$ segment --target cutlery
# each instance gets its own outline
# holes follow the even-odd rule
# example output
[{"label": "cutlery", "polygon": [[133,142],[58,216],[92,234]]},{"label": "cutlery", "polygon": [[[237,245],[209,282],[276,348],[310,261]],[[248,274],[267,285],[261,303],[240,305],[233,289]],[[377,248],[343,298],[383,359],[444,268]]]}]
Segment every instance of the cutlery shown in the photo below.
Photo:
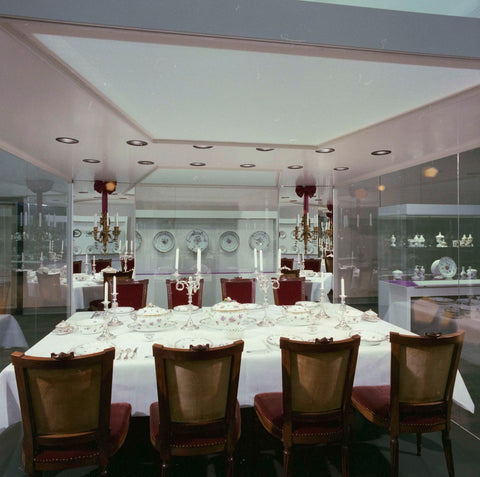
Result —
[{"label": "cutlery", "polygon": [[125,360],[127,360],[129,357],[129,355],[131,352],[132,351],[131,348],[126,348],[124,357],[122,358]]}]

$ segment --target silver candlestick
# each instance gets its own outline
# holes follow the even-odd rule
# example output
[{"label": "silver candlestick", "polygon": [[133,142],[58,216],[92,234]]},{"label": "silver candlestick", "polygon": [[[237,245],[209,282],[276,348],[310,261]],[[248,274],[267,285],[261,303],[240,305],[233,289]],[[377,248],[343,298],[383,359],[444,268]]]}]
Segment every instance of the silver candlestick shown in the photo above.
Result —
[{"label": "silver candlestick", "polygon": [[340,295],[341,300],[340,311],[340,319],[338,323],[335,327],[337,329],[349,330],[352,328],[348,324],[346,320],[346,306],[345,301],[346,295],[342,294],[344,295]]},{"label": "silver candlestick", "polygon": [[325,309],[325,301],[326,295],[325,290],[322,283],[320,298],[319,304],[320,306],[320,310],[315,314],[315,318],[321,319],[324,318],[328,318],[330,317],[327,313]]},{"label": "silver candlestick", "polygon": [[106,341],[106,340],[110,340],[116,337],[113,333],[110,332],[109,327],[109,319],[108,306],[110,302],[111,301],[105,300],[101,302],[104,306],[103,316],[102,316],[104,321],[101,334],[97,337],[97,340]]},{"label": "silver candlestick", "polygon": [[111,317],[110,321],[108,323],[109,326],[118,326],[123,324],[123,322],[118,319],[117,312],[118,306],[117,297],[118,293],[117,292],[113,292],[111,293],[112,299],[112,304],[110,310],[109,310]]},{"label": "silver candlestick", "polygon": [[279,280],[280,276],[280,272],[277,273],[277,277],[275,278],[269,277],[264,273],[255,269],[255,276],[258,283],[260,287],[264,294],[264,316],[262,320],[256,324],[259,326],[266,327],[274,326],[275,323],[268,317],[268,291],[270,287],[274,290],[278,289],[280,285]]},{"label": "silver candlestick", "polygon": [[187,304],[189,314],[186,323],[180,329],[192,330],[200,327],[194,323],[192,319],[192,312],[194,308],[192,302],[192,298],[193,294],[197,293],[200,287],[201,281],[201,275],[198,271],[193,277],[189,275],[188,279],[179,279],[177,271],[173,274],[176,279],[176,290],[179,291],[187,290],[188,302],[188,306]]}]

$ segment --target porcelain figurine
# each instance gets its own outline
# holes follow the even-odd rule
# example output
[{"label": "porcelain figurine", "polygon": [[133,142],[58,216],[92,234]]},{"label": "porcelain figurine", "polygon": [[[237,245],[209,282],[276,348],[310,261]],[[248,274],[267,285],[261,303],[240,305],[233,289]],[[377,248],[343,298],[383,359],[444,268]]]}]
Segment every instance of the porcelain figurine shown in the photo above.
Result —
[{"label": "porcelain figurine", "polygon": [[467,238],[465,234],[464,234],[460,240],[460,244],[459,242],[460,247],[465,247],[467,242]]},{"label": "porcelain figurine", "polygon": [[466,273],[465,268],[463,265],[461,271],[460,275],[460,279],[466,279],[467,277],[467,271]]},{"label": "porcelain figurine", "polygon": [[390,246],[392,247],[396,247],[396,238],[394,234],[392,234],[390,240]]},{"label": "porcelain figurine", "polygon": [[418,246],[420,247],[424,247],[425,245],[425,239],[423,235],[420,235],[418,242]]},{"label": "porcelain figurine", "polygon": [[443,234],[440,231],[436,237],[435,236],[437,244],[436,246],[439,248],[446,247],[447,247],[447,243],[445,242],[445,238]]},{"label": "porcelain figurine", "polygon": [[469,266],[466,273],[468,279],[476,279],[477,277],[477,271],[476,269],[472,269],[471,266]]}]

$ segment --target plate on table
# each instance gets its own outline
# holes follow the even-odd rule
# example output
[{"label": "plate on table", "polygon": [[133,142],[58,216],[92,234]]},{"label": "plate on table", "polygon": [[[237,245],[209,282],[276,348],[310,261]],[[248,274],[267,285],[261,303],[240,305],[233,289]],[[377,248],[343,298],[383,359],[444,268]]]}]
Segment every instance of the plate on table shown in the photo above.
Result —
[{"label": "plate on table", "polygon": [[318,304],[317,302],[307,301],[298,301],[294,304],[300,306],[307,308],[312,308],[318,306]]},{"label": "plate on table", "polygon": [[190,311],[190,309],[194,312],[199,310],[199,307],[196,305],[178,305],[173,308],[173,310],[177,312],[186,313]]},{"label": "plate on table", "polygon": [[249,239],[249,244],[252,249],[263,250],[267,249],[270,243],[270,238],[268,234],[264,231],[257,231],[252,234]]},{"label": "plate on table", "polygon": [[240,322],[236,323],[231,323],[228,321],[222,322],[223,324],[217,324],[212,317],[208,317],[200,320],[200,323],[204,326],[218,330],[240,329],[244,329],[255,324],[256,324],[256,320],[250,317],[246,317],[242,318]]},{"label": "plate on table", "polygon": [[117,307],[117,314],[127,314],[132,313],[135,309],[132,307]]},{"label": "plate on table", "polygon": [[70,334],[76,329],[71,324],[65,321],[62,321],[56,325],[54,332],[58,335],[63,335]]},{"label": "plate on table", "polygon": [[90,342],[86,343],[76,346],[72,350],[75,356],[97,353],[109,348],[114,347],[114,344],[106,342]]},{"label": "plate on table", "polygon": [[374,345],[378,345],[388,339],[388,337],[386,334],[368,330],[352,330],[350,333],[350,337],[356,335],[360,335],[361,339],[361,344]]},{"label": "plate on table", "polygon": [[174,348],[186,349],[190,349],[190,345],[196,346],[201,345],[206,345],[208,344],[211,348],[213,344],[213,342],[212,341],[206,338],[198,337],[194,337],[190,338],[183,338],[175,342]]},{"label": "plate on table", "polygon": [[233,231],[225,231],[220,237],[219,241],[221,249],[226,252],[230,253],[235,251],[238,249],[240,241],[239,236]]},{"label": "plate on table", "polygon": [[246,303],[242,304],[245,309],[250,310],[256,310],[263,309],[263,305],[255,303]]},{"label": "plate on table", "polygon": [[278,325],[291,326],[304,326],[311,325],[313,321],[313,316],[309,313],[305,313],[301,315],[291,315],[285,314],[279,317],[277,321]]},{"label": "plate on table", "polygon": [[165,231],[159,231],[155,236],[153,240],[154,248],[160,252],[165,253],[171,251],[175,244],[175,239],[172,233]]},{"label": "plate on table", "polygon": [[199,249],[203,252],[207,248],[209,244],[209,240],[208,236],[206,232],[202,230],[191,230],[187,235],[186,239],[187,247],[190,251],[195,252]]},{"label": "plate on table", "polygon": [[297,341],[304,341],[301,337],[293,335],[289,336],[281,335],[269,335],[265,340],[265,341],[268,345],[273,346],[278,348],[280,345],[280,338],[283,337],[289,338],[289,339]]},{"label": "plate on table", "polygon": [[161,331],[165,331],[170,330],[174,328],[178,325],[178,322],[171,320],[168,320],[157,323],[155,326],[143,326],[139,323],[131,323],[126,326],[134,331],[146,333],[151,332]]}]

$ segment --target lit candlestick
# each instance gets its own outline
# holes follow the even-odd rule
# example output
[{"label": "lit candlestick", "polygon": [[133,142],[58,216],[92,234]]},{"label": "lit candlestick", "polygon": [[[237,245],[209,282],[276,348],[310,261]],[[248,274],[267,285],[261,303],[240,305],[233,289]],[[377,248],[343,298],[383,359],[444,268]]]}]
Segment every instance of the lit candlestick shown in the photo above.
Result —
[{"label": "lit candlestick", "polygon": [[116,277],[114,274],[113,281],[113,292],[111,293],[116,293]]},{"label": "lit candlestick", "polygon": [[259,268],[260,272],[263,272],[263,250],[260,250],[259,253]]},{"label": "lit candlestick", "polygon": [[85,265],[89,264],[88,263],[88,254],[86,254],[85,257]]},{"label": "lit candlestick", "polygon": [[104,289],[104,301],[107,302],[108,300],[108,282],[105,282]]},{"label": "lit candlestick", "polygon": [[118,218],[118,213],[116,213],[115,220],[115,225],[118,226],[118,221],[119,223]]},{"label": "lit candlestick", "polygon": [[254,266],[255,272],[258,268],[258,263],[257,250],[258,249],[254,248]]},{"label": "lit candlestick", "polygon": [[197,250],[197,273],[200,273],[201,271],[201,250],[199,247]]},{"label": "lit candlestick", "polygon": [[309,224],[310,220],[309,214],[307,211],[307,224]]},{"label": "lit candlestick", "polygon": [[92,266],[95,267],[95,255],[93,255]]},{"label": "lit candlestick", "polygon": [[345,291],[344,278],[341,278],[341,296],[345,296]]},{"label": "lit candlestick", "polygon": [[179,248],[176,248],[175,259],[175,271],[178,272],[179,266]]},{"label": "lit candlestick", "polygon": [[280,247],[278,250],[278,269],[280,272],[281,268],[281,257],[282,253]]}]

